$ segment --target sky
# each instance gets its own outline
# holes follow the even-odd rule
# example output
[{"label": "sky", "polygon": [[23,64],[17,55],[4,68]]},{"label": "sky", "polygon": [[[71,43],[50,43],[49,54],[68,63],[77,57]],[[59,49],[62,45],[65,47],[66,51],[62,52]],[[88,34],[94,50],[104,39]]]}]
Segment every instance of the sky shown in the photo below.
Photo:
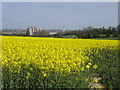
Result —
[{"label": "sky", "polygon": [[0,30],[2,30],[2,3],[0,1]]},{"label": "sky", "polygon": [[120,25],[120,1],[118,4],[118,25]]},{"label": "sky", "polygon": [[64,27],[68,30],[81,29],[88,26],[96,27],[100,27],[105,26],[103,27],[113,26],[117,26],[118,24],[118,3],[116,2],[3,2],[2,5],[2,28],[5,29],[25,29],[29,27],[35,27],[43,29],[61,29]]}]

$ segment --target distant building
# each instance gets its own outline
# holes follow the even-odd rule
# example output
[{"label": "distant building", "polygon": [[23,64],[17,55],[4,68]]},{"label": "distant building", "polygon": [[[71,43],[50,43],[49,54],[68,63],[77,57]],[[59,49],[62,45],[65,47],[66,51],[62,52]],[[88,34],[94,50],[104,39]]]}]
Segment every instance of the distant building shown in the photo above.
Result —
[{"label": "distant building", "polygon": [[41,31],[41,29],[34,27],[29,27],[31,28],[27,28],[27,33],[28,31],[29,35],[34,35],[39,31]]},{"label": "distant building", "polygon": [[63,32],[65,32],[65,27],[63,27]]},{"label": "distant building", "polygon": [[15,35],[22,34],[26,34],[26,30],[24,29],[3,29],[2,31],[2,35]]},{"label": "distant building", "polygon": [[50,36],[51,35],[57,34],[57,31],[53,32],[50,32]]}]

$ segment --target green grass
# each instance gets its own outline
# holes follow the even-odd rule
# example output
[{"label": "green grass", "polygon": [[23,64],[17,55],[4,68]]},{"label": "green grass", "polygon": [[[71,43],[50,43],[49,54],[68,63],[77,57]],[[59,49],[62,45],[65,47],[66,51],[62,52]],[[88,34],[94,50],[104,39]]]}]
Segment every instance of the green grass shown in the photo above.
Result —
[{"label": "green grass", "polygon": [[77,36],[75,35],[67,35],[63,36],[60,37],[64,38],[73,38]]},{"label": "green grass", "polygon": [[101,38],[103,36],[106,36],[106,34],[100,34]]}]

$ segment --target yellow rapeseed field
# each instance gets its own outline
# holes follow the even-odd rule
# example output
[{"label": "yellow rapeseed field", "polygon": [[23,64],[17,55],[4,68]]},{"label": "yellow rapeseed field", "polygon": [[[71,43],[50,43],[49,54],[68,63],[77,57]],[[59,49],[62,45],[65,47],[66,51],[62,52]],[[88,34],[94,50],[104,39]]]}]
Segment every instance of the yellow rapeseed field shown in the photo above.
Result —
[{"label": "yellow rapeseed field", "polygon": [[52,71],[53,72],[56,73],[56,74],[61,76],[65,76],[71,73],[76,74],[80,74],[80,72],[87,70],[88,70],[91,68],[95,69],[99,68],[99,66],[93,63],[92,56],[91,58],[87,57],[92,53],[99,53],[99,50],[107,49],[109,50],[113,50],[117,48],[118,48],[118,41],[116,40],[102,40],[82,39],[70,39],[52,38],[48,38],[32,37],[28,37],[8,36],[2,36],[2,61],[3,75],[5,75],[5,73],[16,74],[16,75],[24,73],[23,72],[23,70],[25,70],[24,72],[25,74],[24,75],[26,80],[30,78],[34,71],[36,71],[42,74],[38,74],[42,77],[46,77],[46,78],[50,76]]}]

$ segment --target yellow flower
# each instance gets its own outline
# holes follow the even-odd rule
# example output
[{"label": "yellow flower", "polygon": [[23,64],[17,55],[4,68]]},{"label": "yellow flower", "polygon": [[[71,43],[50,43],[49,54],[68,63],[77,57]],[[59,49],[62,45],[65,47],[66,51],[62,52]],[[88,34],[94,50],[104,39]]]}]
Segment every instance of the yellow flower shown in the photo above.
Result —
[{"label": "yellow flower", "polygon": [[27,79],[29,79],[30,75],[30,73],[27,73],[26,78]]},{"label": "yellow flower", "polygon": [[95,79],[92,81],[97,83],[98,81],[99,80]]},{"label": "yellow flower", "polygon": [[92,65],[93,64],[89,62],[88,65]]},{"label": "yellow flower", "polygon": [[30,73],[27,73],[27,76],[30,76]]},{"label": "yellow flower", "polygon": [[91,67],[89,65],[85,65],[87,66],[85,67],[89,69]]},{"label": "yellow flower", "polygon": [[83,68],[82,66],[81,71],[84,71],[84,67]]},{"label": "yellow flower", "polygon": [[100,86],[96,87],[99,88],[103,88]]},{"label": "yellow flower", "polygon": [[34,68],[30,68],[31,72],[33,69]]},{"label": "yellow flower", "polygon": [[90,79],[86,78],[85,77],[85,81],[88,81]]},{"label": "yellow flower", "polygon": [[77,80],[78,80],[77,76],[76,79]]},{"label": "yellow flower", "polygon": [[45,77],[48,75],[45,73],[42,75]]},{"label": "yellow flower", "polygon": [[29,79],[29,76],[26,76],[26,79]]},{"label": "yellow flower", "polygon": [[96,64],[92,67],[95,69],[97,69],[98,66]]}]

